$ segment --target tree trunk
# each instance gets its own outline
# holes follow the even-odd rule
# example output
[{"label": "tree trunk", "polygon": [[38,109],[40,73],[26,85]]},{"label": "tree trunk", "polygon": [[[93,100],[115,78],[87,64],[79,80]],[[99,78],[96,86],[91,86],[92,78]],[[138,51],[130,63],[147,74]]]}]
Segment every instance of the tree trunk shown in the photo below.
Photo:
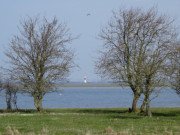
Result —
[{"label": "tree trunk", "polygon": [[36,97],[34,97],[34,104],[37,109],[37,111],[42,112],[43,111],[42,102],[42,98]]},{"label": "tree trunk", "polygon": [[7,109],[8,111],[12,110],[11,101],[9,98],[6,102],[7,104]]},{"label": "tree trunk", "polygon": [[132,107],[132,112],[136,112],[136,105],[139,98],[139,95],[136,93],[134,93],[134,95]]},{"label": "tree trunk", "polygon": [[146,116],[151,117],[152,117],[152,114],[150,110],[150,106],[149,95],[147,95],[146,110]]},{"label": "tree trunk", "polygon": [[12,110],[11,100],[12,96],[12,94],[8,86],[8,89],[6,91],[6,99],[7,109],[8,111]]},{"label": "tree trunk", "polygon": [[16,91],[13,95],[13,103],[16,110],[18,110],[17,103],[17,98]]},{"label": "tree trunk", "polygon": [[146,97],[145,97],[142,104],[140,108],[140,111],[141,113],[145,111],[146,99]]}]

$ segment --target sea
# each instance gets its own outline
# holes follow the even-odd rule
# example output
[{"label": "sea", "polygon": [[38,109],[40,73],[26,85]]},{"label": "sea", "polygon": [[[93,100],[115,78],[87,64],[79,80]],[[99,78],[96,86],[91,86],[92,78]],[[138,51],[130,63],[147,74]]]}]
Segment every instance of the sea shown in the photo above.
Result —
[{"label": "sea", "polygon": [[[127,108],[131,107],[133,98],[133,94],[130,88],[128,87],[59,87],[59,92],[55,93],[49,93],[44,96],[43,101],[43,108]],[[150,106],[153,107],[180,107],[180,96],[178,96],[175,92],[175,91],[170,88],[165,87],[163,88],[157,88],[158,93],[155,93],[151,94],[151,99]],[[33,98],[27,95],[23,94],[18,94],[17,103],[18,108],[21,109],[35,109],[34,105]],[[0,108],[5,110],[6,106],[6,102],[5,97],[1,96],[0,96]],[[137,108],[141,106],[143,100],[143,96],[141,96],[137,104]]]}]

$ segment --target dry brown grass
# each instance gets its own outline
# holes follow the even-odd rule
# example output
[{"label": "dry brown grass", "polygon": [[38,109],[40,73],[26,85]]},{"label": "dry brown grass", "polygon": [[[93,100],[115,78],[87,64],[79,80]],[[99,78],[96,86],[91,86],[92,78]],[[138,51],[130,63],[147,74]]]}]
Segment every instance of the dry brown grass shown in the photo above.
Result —
[{"label": "dry brown grass", "polygon": [[[99,133],[96,133],[94,134],[89,131],[88,131],[85,133],[82,132],[77,135],[136,135],[136,133],[133,133],[133,127],[131,127],[128,129],[126,129],[122,131],[114,131],[114,129],[109,126],[108,128],[107,128],[103,131]],[[51,133],[50,130],[48,128],[44,128],[38,133],[31,132],[25,133],[22,132],[21,134],[16,128],[13,128],[9,126],[6,128],[6,130],[5,134],[8,135],[53,135],[52,131]],[[165,127],[163,132],[160,134],[167,135],[177,135],[180,133],[173,133],[173,131],[167,131],[167,128]],[[159,133],[155,134],[157,133],[150,133],[147,135],[160,135]],[[144,135],[143,133],[139,133],[138,135]],[[0,135],[2,135],[1,132]]]},{"label": "dry brown grass", "polygon": [[[95,134],[93,134],[89,131],[86,133],[81,135],[137,135],[136,133],[133,133],[133,127],[134,129],[133,125],[131,128],[116,132],[117,131],[113,131],[115,130],[109,126],[109,127],[104,130],[103,132]],[[149,133],[145,135],[180,135],[179,134],[179,132],[175,133],[172,132],[174,131],[167,131],[167,128],[165,127],[163,132],[161,133]],[[144,135],[144,133],[140,133],[142,132],[138,133],[138,135],[143,135]]]},{"label": "dry brown grass", "polygon": [[[13,128],[9,126],[6,128],[6,133],[5,131],[6,135],[37,135],[33,132],[25,133],[21,133],[15,128]],[[37,134],[38,135],[50,135],[50,133],[48,129],[47,128],[43,128],[42,131]],[[1,135],[1,132],[0,134]]]}]

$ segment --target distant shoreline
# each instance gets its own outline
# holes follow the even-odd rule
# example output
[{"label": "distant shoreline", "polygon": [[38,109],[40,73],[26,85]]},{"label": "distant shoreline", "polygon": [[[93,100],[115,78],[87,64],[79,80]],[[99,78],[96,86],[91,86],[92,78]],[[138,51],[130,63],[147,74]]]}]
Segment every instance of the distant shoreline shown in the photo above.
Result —
[{"label": "distant shoreline", "polygon": [[[56,86],[61,87],[130,87],[128,85],[124,84],[59,84]],[[156,87],[170,87],[170,86],[166,84],[163,84],[158,86]]]},{"label": "distant shoreline", "polygon": [[126,85],[112,84],[66,84],[62,85],[57,85],[60,87],[125,87]]}]

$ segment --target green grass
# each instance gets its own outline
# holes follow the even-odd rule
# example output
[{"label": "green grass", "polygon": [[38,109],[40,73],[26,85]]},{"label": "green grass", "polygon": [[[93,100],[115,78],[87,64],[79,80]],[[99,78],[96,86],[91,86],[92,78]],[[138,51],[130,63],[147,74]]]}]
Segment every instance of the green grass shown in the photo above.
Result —
[{"label": "green grass", "polygon": [[20,134],[48,134],[53,135],[51,134],[60,135],[84,135],[89,133],[91,135],[97,135],[108,134],[108,135],[127,134],[180,134],[180,108],[152,108],[152,112],[153,116],[152,118],[145,117],[144,114],[134,113],[128,113],[126,108],[119,109],[45,109],[45,112],[39,113],[34,110],[20,110],[17,114],[17,112],[6,113],[4,110],[0,110],[0,134],[4,135],[7,134],[14,134],[9,132],[10,129],[7,129],[7,127],[11,127],[11,130],[17,130],[19,131],[18,135]]}]

